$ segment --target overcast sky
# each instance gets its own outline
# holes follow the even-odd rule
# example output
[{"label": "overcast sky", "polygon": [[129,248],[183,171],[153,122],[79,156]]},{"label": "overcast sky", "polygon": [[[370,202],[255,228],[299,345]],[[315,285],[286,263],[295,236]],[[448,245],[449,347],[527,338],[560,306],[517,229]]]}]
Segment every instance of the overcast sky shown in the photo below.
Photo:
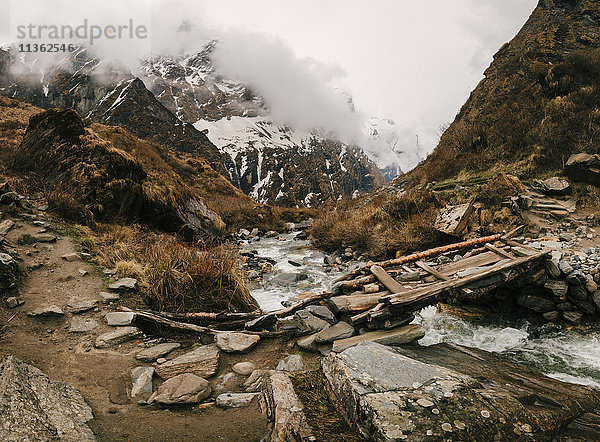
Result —
[{"label": "overcast sky", "polygon": [[[324,85],[341,87],[351,95],[358,110],[365,114],[393,119],[408,145],[413,144],[417,133],[426,152],[432,150],[439,134],[439,126],[451,122],[472,89],[480,80],[494,53],[517,33],[536,5],[537,0],[300,0],[162,0],[132,1],[122,0],[84,1],[0,0],[1,10],[11,12],[11,22],[0,19],[0,43],[5,43],[13,33],[14,26],[27,20],[62,23],[79,20],[83,17],[114,21],[129,16],[144,22],[152,15],[151,31],[153,50],[160,46],[171,47],[177,40],[171,36],[174,29],[184,19],[196,24],[206,37],[222,35],[236,35],[235,42],[268,41],[271,53],[275,45],[285,49],[287,62],[295,57],[299,67],[311,66]],[[109,50],[129,58],[139,50],[122,45]],[[255,50],[260,44],[241,46],[243,51]],[[278,61],[268,64],[270,69],[277,69]],[[237,69],[242,73],[248,69],[241,64]],[[189,45],[189,35],[184,43]]]}]

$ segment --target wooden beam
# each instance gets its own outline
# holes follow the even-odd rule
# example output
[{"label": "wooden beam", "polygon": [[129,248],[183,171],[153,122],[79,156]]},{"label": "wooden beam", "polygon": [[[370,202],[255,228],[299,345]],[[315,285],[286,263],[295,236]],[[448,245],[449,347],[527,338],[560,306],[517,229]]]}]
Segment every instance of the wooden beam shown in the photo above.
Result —
[{"label": "wooden beam", "polygon": [[514,259],[514,256],[511,255],[503,250],[492,245],[488,243],[483,246],[488,250],[493,252],[507,259]]},{"label": "wooden beam", "polygon": [[450,277],[445,275],[434,269],[425,263],[421,261],[417,261],[416,264],[418,267],[424,270],[435,277],[440,280],[444,280],[446,281],[451,279]]},{"label": "wooden beam", "polygon": [[371,273],[387,288],[390,292],[395,293],[401,292],[407,290],[403,286],[394,279],[380,266],[375,265],[370,268]]}]

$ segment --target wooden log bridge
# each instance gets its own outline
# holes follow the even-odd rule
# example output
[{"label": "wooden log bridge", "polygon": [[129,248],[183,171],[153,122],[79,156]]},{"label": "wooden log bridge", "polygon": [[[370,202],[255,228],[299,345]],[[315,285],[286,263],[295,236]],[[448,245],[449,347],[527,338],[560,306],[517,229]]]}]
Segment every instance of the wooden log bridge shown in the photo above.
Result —
[{"label": "wooden log bridge", "polygon": [[[339,278],[334,287],[335,295],[326,301],[335,313],[348,317],[349,323],[356,324],[389,320],[393,318],[403,317],[426,306],[448,298],[471,303],[475,303],[491,290],[520,277],[546,260],[552,250],[547,249],[537,250],[511,239],[519,229],[514,230],[505,235],[493,235],[420,252],[390,260],[368,264]],[[379,293],[368,293],[375,286],[380,286],[387,290]],[[463,252],[460,258],[451,259],[459,251]],[[446,259],[438,259],[443,255]]]}]

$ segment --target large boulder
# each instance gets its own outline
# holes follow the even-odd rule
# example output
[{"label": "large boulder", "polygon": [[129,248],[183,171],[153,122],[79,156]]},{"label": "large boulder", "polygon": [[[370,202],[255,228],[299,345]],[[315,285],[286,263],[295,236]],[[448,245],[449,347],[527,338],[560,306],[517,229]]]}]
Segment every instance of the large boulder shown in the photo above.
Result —
[{"label": "large boulder", "polygon": [[219,347],[213,345],[205,345],[197,348],[174,359],[159,365],[156,369],[156,374],[165,380],[184,373],[191,373],[203,378],[207,378],[212,376],[217,372],[220,353]]},{"label": "large boulder", "polygon": [[332,353],[322,361],[323,371],[334,395],[347,419],[358,429],[365,439],[380,441],[421,440],[550,440],[562,427],[585,413],[595,410],[600,404],[600,392],[588,387],[570,384],[549,378],[493,353],[451,344],[440,344],[427,347],[416,346],[397,348],[388,347],[372,342],[366,342],[339,353]]},{"label": "large boulder", "polygon": [[565,166],[565,172],[569,178],[574,181],[583,182],[597,186],[600,186],[600,155],[595,154],[593,155],[585,153],[579,153],[570,156]]},{"label": "large boulder", "polygon": [[207,398],[211,395],[212,389],[211,383],[200,377],[190,373],[184,373],[173,377],[164,382],[159,388],[156,395],[150,398],[148,402],[155,402],[172,405],[177,404],[188,404],[197,403]]},{"label": "large boulder", "polygon": [[95,437],[87,424],[93,417],[92,411],[78,390],[64,382],[52,381],[41,371],[12,357],[8,357],[0,362],[0,440],[9,441],[45,441],[56,440],[77,442],[84,441],[94,441]]}]

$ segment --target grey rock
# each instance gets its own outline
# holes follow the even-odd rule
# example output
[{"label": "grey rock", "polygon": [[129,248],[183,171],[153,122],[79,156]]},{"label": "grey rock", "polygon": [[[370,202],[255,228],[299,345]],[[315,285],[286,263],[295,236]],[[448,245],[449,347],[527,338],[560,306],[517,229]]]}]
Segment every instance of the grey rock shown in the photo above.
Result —
[{"label": "grey rock", "polygon": [[259,369],[252,372],[252,373],[244,383],[243,385],[244,391],[249,392],[258,392],[264,390],[265,377],[270,371]]},{"label": "grey rock", "polygon": [[106,348],[132,340],[141,337],[142,335],[141,331],[135,327],[123,327],[114,331],[102,334],[98,336],[95,342],[95,347],[101,349]]},{"label": "grey rock", "polygon": [[70,442],[82,442],[95,441],[95,437],[87,424],[93,417],[93,412],[79,391],[64,382],[52,381],[41,371],[12,357],[7,357],[0,362],[0,423],[0,440],[9,441],[42,441],[58,440]]},{"label": "grey rock", "polygon": [[298,328],[301,333],[312,333],[320,331],[326,327],[330,325],[327,321],[317,317],[311,313],[307,310],[301,310],[295,313],[293,319]]},{"label": "grey rock", "polygon": [[330,324],[334,324],[337,320],[335,316],[330,309],[325,306],[319,305],[310,305],[304,309],[318,318],[322,319],[330,323]]},{"label": "grey rock", "polygon": [[560,262],[559,260],[559,267],[563,275],[567,275],[573,272],[573,267],[566,261],[561,260]]},{"label": "grey rock", "polygon": [[5,220],[1,222],[0,223],[0,236],[4,236],[14,227],[15,223],[11,220]]},{"label": "grey rock", "polygon": [[558,321],[558,320],[560,316],[560,312],[555,310],[556,311],[553,311],[547,312],[542,315],[547,321],[554,322]]},{"label": "grey rock", "polygon": [[551,311],[555,309],[555,306],[552,300],[542,297],[529,294],[522,294],[518,300],[518,304],[526,308],[528,308],[537,312],[542,313]]},{"label": "grey rock", "polygon": [[235,364],[232,368],[233,372],[234,372],[242,376],[247,376],[251,374],[256,370],[256,366],[251,362],[242,362]]},{"label": "grey rock", "polygon": [[150,367],[140,366],[131,369],[131,376],[132,382],[131,397],[135,397],[141,394],[148,393],[152,393],[153,389],[152,380],[154,373],[154,367]]},{"label": "grey rock", "polygon": [[86,276],[88,273],[88,271],[83,269],[78,269],[78,273],[82,276]]},{"label": "grey rock", "polygon": [[80,261],[81,259],[80,255],[77,253],[70,253],[61,256],[62,259],[68,262]]},{"label": "grey rock", "polygon": [[99,325],[98,322],[93,319],[85,319],[77,317],[72,318],[69,329],[69,333],[84,333],[89,332],[95,329]]},{"label": "grey rock", "polygon": [[46,318],[55,317],[60,317],[64,315],[63,310],[59,307],[55,305],[51,305],[47,306],[43,306],[33,310],[27,313],[28,316],[33,317],[48,317]]},{"label": "grey rock", "polygon": [[398,282],[408,282],[419,281],[421,277],[421,273],[417,271],[413,271],[415,272],[404,272],[402,273],[396,278]]},{"label": "grey rock", "polygon": [[595,303],[587,299],[579,300],[581,299],[573,299],[572,301],[577,307],[581,311],[586,314],[593,314],[596,312],[596,308]]},{"label": "grey rock", "polygon": [[135,314],[132,312],[110,312],[105,315],[106,324],[110,326],[128,326],[132,325],[135,319]]},{"label": "grey rock", "polygon": [[165,380],[184,373],[192,373],[203,378],[208,378],[214,375],[217,371],[220,354],[220,350],[214,345],[205,345],[197,348],[174,359],[159,365],[156,369],[156,374]]},{"label": "grey rock", "polygon": [[560,297],[566,297],[569,286],[567,282],[563,280],[548,279],[546,283],[544,284],[544,288],[550,292],[555,296]]},{"label": "grey rock", "polygon": [[325,328],[316,334],[315,338],[315,342],[320,343],[326,343],[350,337],[354,335],[355,331],[354,327],[346,322],[342,321],[334,325]]},{"label": "grey rock", "polygon": [[224,332],[216,334],[215,338],[215,344],[222,350],[228,353],[245,353],[250,351],[257,345],[260,340],[260,336],[250,334],[234,332]]},{"label": "grey rock", "polygon": [[84,300],[80,301],[72,301],[68,303],[65,307],[65,311],[73,314],[77,314],[85,312],[93,309],[97,306],[98,302],[97,300]]},{"label": "grey rock", "polygon": [[565,303],[561,303],[557,304],[557,308],[560,310],[569,311],[575,310],[575,306],[569,302],[563,302]]},{"label": "grey rock", "polygon": [[568,294],[572,299],[579,300],[584,300],[587,298],[587,294],[586,290],[584,286],[578,285],[573,285],[569,287]]},{"label": "grey rock", "polygon": [[558,260],[553,259],[551,260],[546,261],[545,267],[547,272],[550,277],[555,279],[560,277],[562,273],[559,267],[559,263]]},{"label": "grey rock", "polygon": [[109,289],[114,291],[121,292],[131,292],[137,290],[137,280],[133,278],[122,278],[108,286]]},{"label": "grey rock", "polygon": [[293,273],[289,272],[287,273],[282,273],[271,278],[269,282],[273,284],[288,286],[300,281],[308,279],[308,275],[301,273]]},{"label": "grey rock", "polygon": [[290,355],[280,361],[275,370],[281,371],[292,372],[302,371],[305,369],[304,366],[303,359],[301,355]]},{"label": "grey rock", "polygon": [[40,243],[49,243],[56,242],[58,238],[55,234],[49,234],[45,233],[47,234],[39,234],[34,236],[34,241]]},{"label": "grey rock", "polygon": [[16,283],[17,279],[18,270],[18,266],[15,260],[8,254],[4,253],[0,253],[0,294],[5,290],[11,287]]},{"label": "grey rock", "polygon": [[574,271],[567,275],[566,280],[570,285],[584,285],[587,281],[585,274],[580,271]]},{"label": "grey rock", "polygon": [[564,195],[569,193],[571,189],[570,185],[567,181],[559,179],[558,177],[553,177],[542,181],[534,180],[534,183],[545,193],[551,195]]},{"label": "grey rock", "polygon": [[595,282],[592,277],[591,279],[588,279],[585,284],[585,287],[588,293],[592,294],[593,293],[598,289],[598,286],[596,282]]},{"label": "grey rock", "polygon": [[277,317],[273,314],[268,314],[247,322],[244,327],[247,330],[253,331],[270,330],[276,325],[277,321]]},{"label": "grey rock", "polygon": [[145,349],[138,353],[135,357],[138,360],[146,362],[153,362],[160,358],[164,357],[181,346],[181,344],[177,343],[162,343]]},{"label": "grey rock", "polygon": [[426,331],[422,326],[415,324],[411,324],[393,330],[368,332],[361,335],[339,340],[334,342],[332,352],[341,352],[349,348],[364,342],[374,342],[382,345],[395,346],[411,343],[424,337]]},{"label": "grey rock", "polygon": [[192,373],[183,373],[166,380],[158,389],[157,393],[150,398],[148,402],[156,402],[169,405],[180,404],[189,404],[201,402],[209,397],[212,391],[212,386],[208,381]]},{"label": "grey rock", "polygon": [[563,311],[563,317],[566,321],[571,323],[575,325],[579,324],[581,320],[583,315],[581,312],[569,311]]},{"label": "grey rock", "polygon": [[318,346],[316,342],[315,341],[316,334],[312,334],[297,340],[297,344],[299,347],[312,352],[317,352],[318,350]]},{"label": "grey rock", "polygon": [[111,302],[117,301],[120,299],[120,295],[118,293],[100,292],[100,296],[103,303],[107,304]]},{"label": "grey rock", "polygon": [[220,395],[216,399],[216,405],[223,408],[239,408],[249,406],[253,399],[261,393],[225,393]]},{"label": "grey rock", "polygon": [[6,299],[6,305],[7,307],[12,309],[24,304],[24,302],[22,299],[15,297],[10,297]]},{"label": "grey rock", "polygon": [[231,391],[237,388],[238,384],[238,377],[236,373],[229,372],[219,377],[219,382],[213,384],[213,393],[217,395],[227,391]]}]

